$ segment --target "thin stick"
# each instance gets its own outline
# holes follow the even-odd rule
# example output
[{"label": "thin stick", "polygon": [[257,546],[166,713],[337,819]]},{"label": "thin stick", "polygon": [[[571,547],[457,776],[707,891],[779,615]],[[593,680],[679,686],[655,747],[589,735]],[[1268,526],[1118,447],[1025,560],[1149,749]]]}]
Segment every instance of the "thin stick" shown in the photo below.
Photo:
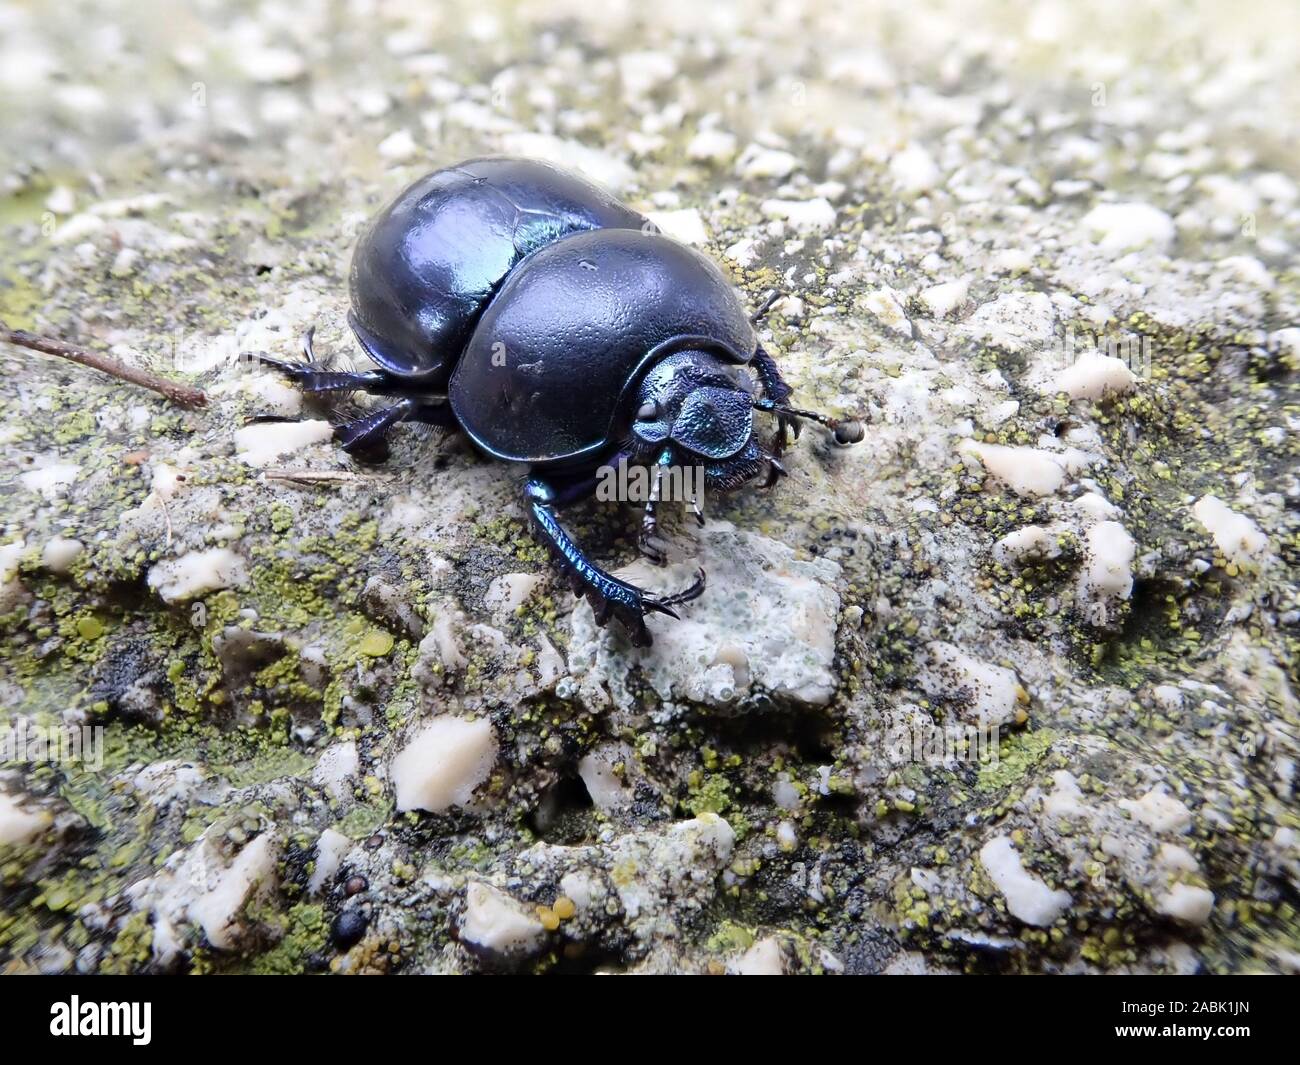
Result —
[{"label": "thin stick", "polygon": [[344,470],[319,470],[284,468],[273,468],[262,471],[265,479],[287,481],[305,484],[341,484],[350,483],[361,479],[356,473]]},{"label": "thin stick", "polygon": [[22,330],[11,330],[0,320],[0,341],[64,358],[158,393],[180,406],[191,408],[206,406],[207,398],[203,391],[159,376],[139,368],[126,365],[106,355],[94,352],[63,341]]}]

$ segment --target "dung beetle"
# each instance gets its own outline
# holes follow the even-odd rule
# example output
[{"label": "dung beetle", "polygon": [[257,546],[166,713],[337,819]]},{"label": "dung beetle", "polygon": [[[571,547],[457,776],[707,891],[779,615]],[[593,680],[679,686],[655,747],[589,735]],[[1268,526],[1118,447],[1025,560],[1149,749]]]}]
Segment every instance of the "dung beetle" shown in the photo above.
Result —
[{"label": "dung beetle", "polygon": [[[786,406],[791,390],[755,334],[754,323],[769,305],[750,317],[721,271],[701,253],[659,234],[645,218],[579,177],[540,161],[485,157],[442,169],[415,181],[376,216],[357,241],[350,272],[350,327],[378,369],[343,373],[321,368],[306,336],[304,365],[261,358],[311,393],[359,390],[396,401],[335,429],[342,448],[358,456],[375,453],[394,424],[407,419],[465,432],[478,450],[493,458],[530,466],[523,497],[537,532],[559,558],[576,593],[586,595],[601,626],[614,616],[637,645],[649,645],[646,611],[678,616],[672,608],[702,593],[705,573],[683,592],[657,599],[590,562],[560,524],[555,510],[594,493],[601,471],[623,464],[663,470],[678,465],[702,468],[705,490],[729,490],[760,476],[768,488],[785,472],[778,459],[803,418],[825,425],[842,446],[862,440],[862,425]],[[665,561],[655,542],[658,490],[646,501],[639,544],[653,562]],[[755,409],[777,416],[777,433],[767,448],[754,435]],[[691,504],[703,524],[697,496]]]}]

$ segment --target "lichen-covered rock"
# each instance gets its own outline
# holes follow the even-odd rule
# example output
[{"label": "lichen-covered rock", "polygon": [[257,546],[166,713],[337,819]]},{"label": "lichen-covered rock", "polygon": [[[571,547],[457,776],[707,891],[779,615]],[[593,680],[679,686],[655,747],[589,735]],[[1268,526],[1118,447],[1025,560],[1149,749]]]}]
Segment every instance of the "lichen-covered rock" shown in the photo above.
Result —
[{"label": "lichen-covered rock", "polygon": [[[72,340],[203,388],[208,404],[192,410],[70,362],[6,346],[0,357],[0,779],[0,967],[15,972],[1258,972],[1295,971],[1300,560],[1300,312],[1293,50],[1300,10],[1285,4],[1224,34],[1207,5],[1133,5],[1053,4],[1030,19],[986,0],[918,14],[910,0],[882,0],[872,19],[890,32],[866,42],[861,12],[822,0],[701,18],[699,4],[567,6],[536,0],[492,7],[376,5],[329,23],[240,0],[218,21],[180,5],[172,24],[145,24],[109,7],[0,3],[0,320]],[[584,500],[562,518],[600,565],[670,594],[707,569],[707,589],[639,651],[572,597],[530,532],[517,474],[428,426],[397,425],[386,463],[354,462],[333,443],[333,426],[383,403],[364,395],[304,394],[254,358],[298,359],[306,330],[331,369],[371,368],[347,328],[347,254],[374,207],[432,167],[504,151],[574,166],[722,266],[752,309],[778,294],[756,328],[806,408],[864,420],[865,442],[839,450],[811,423],[781,457],[788,478],[705,499],[708,527],[661,507],[670,567],[637,561],[635,509]],[[13,751],[20,722],[30,737],[84,736],[94,747]]]},{"label": "lichen-covered rock", "polygon": [[586,604],[574,611],[569,667],[577,681],[603,685],[619,705],[628,706],[635,698],[627,687],[628,672],[638,668],[662,700],[696,702],[720,708],[743,704],[759,692],[793,705],[820,705],[830,700],[835,684],[833,664],[840,599],[835,587],[839,567],[827,560],[801,560],[783,543],[715,521],[690,546],[691,561],[660,572],[639,562],[624,570],[624,577],[654,587],[689,581],[695,565],[707,570],[710,590],[674,623],[652,623],[656,641],[650,649],[632,649],[615,633],[597,628]]}]

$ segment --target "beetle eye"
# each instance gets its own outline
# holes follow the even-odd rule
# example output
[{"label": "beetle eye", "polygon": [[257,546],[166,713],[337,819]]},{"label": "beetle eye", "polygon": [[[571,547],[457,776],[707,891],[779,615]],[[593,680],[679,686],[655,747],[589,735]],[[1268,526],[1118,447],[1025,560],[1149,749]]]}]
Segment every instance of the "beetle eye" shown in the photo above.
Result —
[{"label": "beetle eye", "polygon": [[658,403],[650,402],[641,406],[637,413],[636,417],[638,421],[648,421],[656,419],[659,413]]}]

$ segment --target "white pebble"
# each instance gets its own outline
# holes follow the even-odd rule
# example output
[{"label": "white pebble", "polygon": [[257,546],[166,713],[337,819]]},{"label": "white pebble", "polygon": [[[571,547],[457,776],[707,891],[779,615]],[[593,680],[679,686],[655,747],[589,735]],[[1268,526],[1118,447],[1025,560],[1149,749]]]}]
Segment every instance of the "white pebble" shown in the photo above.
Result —
[{"label": "white pebble", "polygon": [[333,426],[327,421],[318,419],[292,422],[253,423],[234,432],[234,442],[238,458],[250,466],[257,468],[268,466],[281,457],[317,443],[323,443],[333,437]]},{"label": "white pebble", "polygon": [[932,286],[922,291],[920,297],[922,302],[934,317],[939,318],[945,317],[961,306],[967,297],[969,286],[968,279],[958,280]]},{"label": "white pebble", "polygon": [[765,217],[787,221],[798,232],[825,232],[834,228],[836,217],[835,208],[823,196],[804,201],[770,199],[763,201],[760,208]]},{"label": "white pebble", "polygon": [[1090,604],[1092,624],[1103,625],[1110,621],[1110,603],[1115,600],[1128,600],[1133,588],[1132,564],[1135,553],[1135,542],[1120,523],[1108,520],[1099,522],[1089,528],[1084,537],[1086,564],[1079,576],[1080,596]]},{"label": "white pebble", "polygon": [[1235,512],[1214,495],[1206,495],[1193,505],[1193,513],[1198,521],[1213,537],[1217,547],[1230,562],[1243,563],[1262,552],[1268,545],[1268,538],[1249,517]]},{"label": "white pebble", "polygon": [[490,721],[486,717],[473,720],[448,715],[437,718],[417,731],[392,761],[391,772],[398,811],[423,810],[436,813],[468,804],[475,788],[487,779],[497,756],[497,739]]},{"label": "white pebble", "polygon": [[1207,922],[1213,909],[1215,898],[1212,892],[1205,888],[1178,882],[1170,886],[1169,890],[1157,899],[1156,908],[1160,913],[1190,925],[1202,925]]},{"label": "white pebble", "polygon": [[1072,901],[1071,896],[1063,890],[1052,890],[1042,881],[1025,870],[1009,836],[999,836],[986,843],[979,852],[980,862],[1006,901],[1008,912],[1023,923],[1038,927],[1048,927],[1060,918]]},{"label": "white pebble", "polygon": [[927,657],[918,674],[918,681],[924,691],[932,697],[962,698],[961,717],[971,723],[986,728],[992,728],[1026,720],[1023,704],[1027,701],[1027,695],[1014,670],[975,658],[948,642],[934,641],[927,646]]},{"label": "white pebble", "polygon": [[333,879],[339,869],[344,855],[352,847],[352,842],[347,836],[333,828],[326,828],[317,841],[315,866],[308,884],[308,892],[312,895],[319,895],[322,891]]},{"label": "white pebble", "polygon": [[215,548],[207,550],[190,552],[178,558],[157,563],[149,571],[147,582],[166,602],[184,601],[208,592],[241,585],[246,582],[247,576],[244,560],[228,548]]},{"label": "white pebble", "polygon": [[714,129],[706,129],[697,133],[687,145],[687,156],[692,160],[717,164],[725,163],[735,156],[737,144],[735,136],[725,131]]},{"label": "white pebble", "polygon": [[698,211],[692,208],[675,210],[648,212],[646,217],[664,234],[680,242],[694,246],[702,246],[708,242],[708,233],[703,220]]},{"label": "white pebble", "polygon": [[218,950],[230,950],[238,945],[242,914],[249,899],[258,890],[271,884],[274,880],[278,850],[273,835],[267,831],[246,845],[227,869],[222,872],[214,888],[189,905],[189,917],[201,926],[209,942]]},{"label": "white pebble", "polygon": [[1136,382],[1136,377],[1126,364],[1118,358],[1089,352],[1081,356],[1071,365],[1057,374],[1051,390],[1068,394],[1071,398],[1098,399],[1107,393],[1120,394],[1130,391]]},{"label": "white pebble", "polygon": [[57,574],[66,574],[76,558],[85,547],[79,540],[55,536],[50,539],[45,545],[42,552],[42,564],[50,571]]},{"label": "white pebble", "polygon": [[409,130],[402,129],[391,134],[379,143],[377,150],[380,156],[389,162],[396,163],[406,162],[415,156],[419,150],[414,138]]},{"label": "white pebble", "polygon": [[325,750],[320,756],[312,772],[311,781],[333,798],[340,801],[350,797],[351,792],[350,783],[356,778],[360,768],[359,754],[355,742],[348,741],[335,744]]},{"label": "white pebble", "polygon": [[932,156],[924,147],[918,144],[911,144],[892,156],[889,165],[890,173],[897,187],[902,191],[908,193],[921,193],[934,188],[938,183],[942,175]]},{"label": "white pebble", "polygon": [[959,444],[959,452],[972,455],[980,461],[988,473],[1022,497],[1039,497],[1053,494],[1058,491],[1064,482],[1066,474],[1064,466],[1053,453],[1028,447],[987,444],[968,439]]},{"label": "white pebble", "polygon": [[1150,246],[1161,249],[1172,243],[1175,236],[1174,222],[1167,213],[1149,205],[1140,203],[1100,204],[1083,217],[1082,223],[1101,247],[1121,251]]},{"label": "white pebble", "polygon": [[474,880],[466,888],[465,909],[460,922],[460,939],[477,948],[499,954],[530,953],[540,945],[545,935],[545,929],[539,920],[512,897],[489,885]]},{"label": "white pebble", "polygon": [[741,155],[736,168],[740,176],[751,179],[778,179],[785,178],[799,166],[799,160],[792,154],[783,150],[767,148],[752,143]]},{"label": "white pebble", "polygon": [[29,842],[38,836],[52,821],[49,815],[46,811],[30,811],[21,806],[13,796],[0,791],[0,845],[20,845]]}]

